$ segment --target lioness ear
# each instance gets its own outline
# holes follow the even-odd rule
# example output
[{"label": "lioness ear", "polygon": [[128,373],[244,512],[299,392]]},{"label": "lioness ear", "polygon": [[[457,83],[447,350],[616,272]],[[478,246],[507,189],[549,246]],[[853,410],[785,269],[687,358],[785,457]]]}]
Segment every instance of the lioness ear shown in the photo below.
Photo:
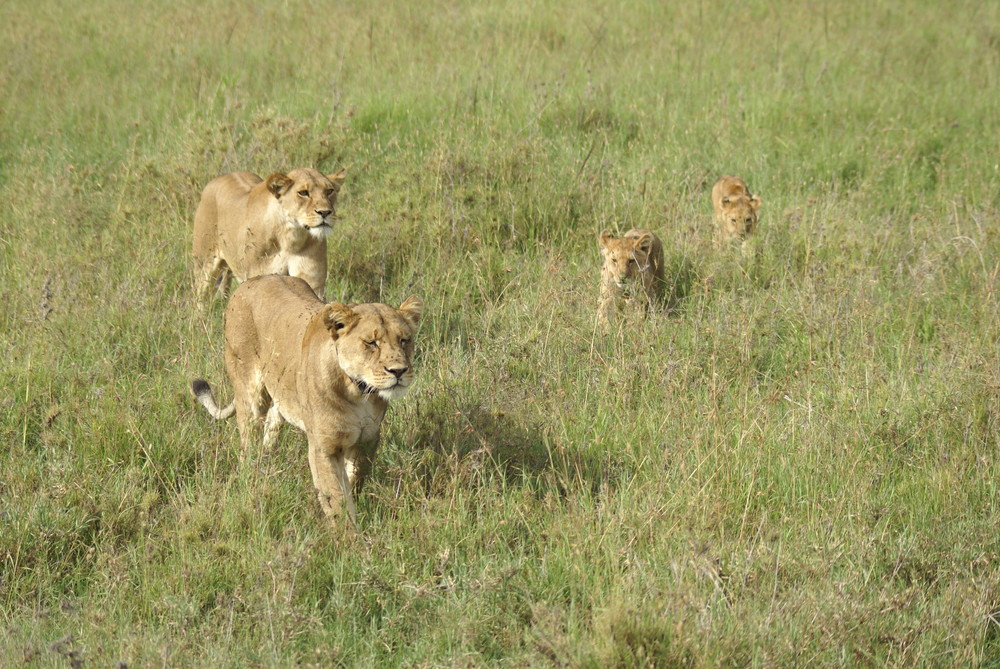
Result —
[{"label": "lioness ear", "polygon": [[653,236],[651,232],[645,232],[636,240],[635,247],[644,253],[648,253],[651,249],[653,241]]},{"label": "lioness ear", "polygon": [[327,176],[328,179],[333,182],[338,189],[341,187],[345,180],[346,170],[342,168],[335,173]]},{"label": "lioness ear", "polygon": [[599,237],[599,242],[600,246],[605,247],[607,246],[609,241],[615,238],[611,231],[607,229],[605,229],[600,232]]},{"label": "lioness ear", "polygon": [[322,313],[323,323],[335,339],[348,333],[360,319],[359,315],[349,307],[340,303],[333,302],[326,305]]},{"label": "lioness ear", "polygon": [[419,323],[422,314],[423,304],[420,298],[414,295],[410,295],[401,305],[398,310],[410,321],[412,326],[416,328]]},{"label": "lioness ear", "polygon": [[749,202],[751,207],[753,211],[757,211],[761,205],[762,202],[760,197],[757,195],[751,195]]},{"label": "lioness ear", "polygon": [[272,173],[266,181],[266,188],[278,199],[287,192],[292,186],[294,182],[287,175],[279,173]]}]

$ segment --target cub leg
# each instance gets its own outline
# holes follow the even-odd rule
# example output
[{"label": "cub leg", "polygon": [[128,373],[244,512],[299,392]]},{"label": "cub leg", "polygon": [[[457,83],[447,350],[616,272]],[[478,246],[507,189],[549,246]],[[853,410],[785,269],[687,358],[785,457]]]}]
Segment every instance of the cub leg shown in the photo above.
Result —
[{"label": "cub leg", "polygon": [[618,295],[614,287],[608,286],[602,284],[601,289],[601,296],[598,304],[597,317],[598,324],[603,326],[608,324],[610,320],[614,317],[617,307]]}]

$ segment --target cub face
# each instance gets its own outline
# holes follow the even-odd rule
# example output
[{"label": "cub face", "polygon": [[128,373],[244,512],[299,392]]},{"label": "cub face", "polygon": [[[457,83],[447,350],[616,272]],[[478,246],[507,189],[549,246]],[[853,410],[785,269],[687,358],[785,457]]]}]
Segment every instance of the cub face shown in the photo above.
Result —
[{"label": "cub face", "polygon": [[721,200],[721,210],[722,221],[725,227],[724,237],[730,239],[736,238],[744,239],[752,233],[758,221],[758,210],[762,200],[756,195],[741,195],[724,196]]},{"label": "cub face", "polygon": [[603,258],[602,278],[604,282],[613,284],[619,291],[625,292],[636,282],[640,282],[643,274],[652,271],[652,266],[650,256],[653,244],[653,236],[647,232],[641,235],[637,235],[630,233],[620,238],[615,236],[608,230],[603,230],[598,238]]},{"label": "cub face", "polygon": [[412,295],[397,310],[384,304],[345,305],[337,303],[328,304],[323,315],[324,323],[336,342],[338,360],[341,368],[364,393],[375,393],[387,400],[399,399],[405,395],[414,377],[412,361],[414,347],[413,339],[418,327],[423,303]]},{"label": "cub face", "polygon": [[266,187],[279,202],[285,224],[305,231],[316,238],[323,239],[332,231],[332,226],[336,216],[336,200],[341,186],[345,179],[345,173],[343,169],[333,174],[326,176],[314,169],[308,168],[300,168],[291,171],[287,174],[276,173],[269,176],[266,182]]}]

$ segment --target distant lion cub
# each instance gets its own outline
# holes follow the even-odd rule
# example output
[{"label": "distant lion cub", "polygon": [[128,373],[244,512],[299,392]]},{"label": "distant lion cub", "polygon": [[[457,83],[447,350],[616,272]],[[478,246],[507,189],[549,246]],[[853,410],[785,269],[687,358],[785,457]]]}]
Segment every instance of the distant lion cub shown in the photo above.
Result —
[{"label": "distant lion cub", "polygon": [[254,276],[268,274],[290,275],[304,279],[321,300],[324,296],[327,267],[326,238],[333,228],[337,196],[345,178],[344,169],[327,176],[311,168],[298,168],[286,174],[276,173],[264,180],[255,174],[244,172],[226,174],[213,179],[205,188],[195,215],[193,253],[200,270],[199,299],[207,302],[216,286],[226,291],[232,276],[241,282]]},{"label": "distant lion cub", "polygon": [[715,243],[720,247],[737,240],[744,242],[755,230],[758,220],[758,210],[761,204],[760,196],[751,194],[744,180],[738,177],[725,175],[712,188],[712,198],[715,214]]},{"label": "distant lion cub", "polygon": [[631,229],[621,237],[617,237],[608,230],[602,231],[599,236],[599,243],[603,259],[601,274],[601,294],[598,309],[598,321],[605,324],[614,315],[618,304],[636,299],[643,303],[648,311],[653,302],[659,300],[662,294],[664,279],[664,260],[662,243],[653,232],[643,229]]}]

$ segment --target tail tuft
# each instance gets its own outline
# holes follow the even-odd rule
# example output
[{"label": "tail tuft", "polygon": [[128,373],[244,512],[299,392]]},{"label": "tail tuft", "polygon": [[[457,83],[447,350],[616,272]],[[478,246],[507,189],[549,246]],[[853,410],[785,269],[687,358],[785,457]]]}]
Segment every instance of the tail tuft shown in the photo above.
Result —
[{"label": "tail tuft", "polygon": [[208,382],[202,379],[194,379],[190,385],[190,389],[199,402],[204,406],[211,416],[217,420],[223,420],[228,418],[235,413],[235,400],[224,408],[220,409],[216,403],[210,386]]},{"label": "tail tuft", "polygon": [[203,379],[196,379],[191,382],[190,387],[194,396],[200,399],[203,395],[207,394],[211,395],[211,388],[208,382]]}]

